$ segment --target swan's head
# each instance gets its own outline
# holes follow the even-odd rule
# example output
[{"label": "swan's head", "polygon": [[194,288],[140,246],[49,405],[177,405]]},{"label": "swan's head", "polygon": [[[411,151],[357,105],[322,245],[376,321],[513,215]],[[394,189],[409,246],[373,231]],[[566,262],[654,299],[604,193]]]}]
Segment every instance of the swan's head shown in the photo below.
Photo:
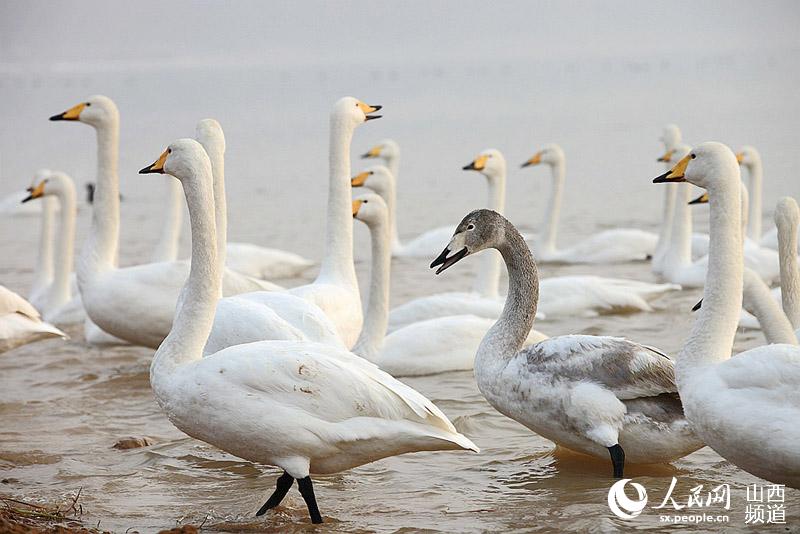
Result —
[{"label": "swan's head", "polygon": [[25,190],[28,192],[28,196],[23,199],[20,203],[26,203],[34,199],[42,197],[46,194],[47,184],[54,172],[49,169],[39,169],[35,173],[30,186]]},{"label": "swan's head", "polygon": [[739,168],[734,154],[726,145],[716,142],[707,142],[696,146],[673,166],[671,170],[655,178],[653,183],[680,182],[688,182],[705,189],[713,189],[720,185],[732,187],[739,183],[740,177]]},{"label": "swan's head", "polygon": [[736,154],[736,159],[739,164],[750,168],[761,161],[760,154],[757,149],[752,146],[747,145],[740,148],[740,149]]},{"label": "swan's head", "polygon": [[662,162],[671,163],[675,163],[687,155],[691,149],[690,146],[682,143],[678,143],[672,148],[666,151],[657,161]]},{"label": "swan's head", "polygon": [[197,141],[201,143],[207,152],[216,151],[224,154],[226,146],[224,133],[221,126],[217,120],[208,118],[210,119],[203,119],[197,123],[195,137]]},{"label": "swan's head", "polygon": [[184,138],[177,140],[170,144],[154,163],[140,170],[139,174],[155,173],[172,175],[183,182],[188,179],[192,179],[203,171],[210,179],[211,173],[211,166],[209,158],[202,145],[194,139]]},{"label": "swan's head", "polygon": [[800,223],[800,209],[794,198],[790,197],[783,197],[778,202],[774,214],[775,225],[779,228],[792,228],[796,229]]},{"label": "swan's head", "polygon": [[376,158],[380,158],[385,161],[389,161],[400,156],[400,151],[398,143],[391,139],[384,139],[372,147],[365,153],[360,156],[364,159]]},{"label": "swan's head", "polygon": [[382,165],[376,165],[368,168],[351,178],[351,187],[368,187],[379,194],[383,195],[388,193],[394,178],[388,168]]},{"label": "swan's head", "polygon": [[366,193],[356,197],[352,202],[352,212],[354,218],[365,223],[371,228],[385,223],[388,217],[388,210],[386,205],[382,198],[376,194],[372,193]]},{"label": "swan's head", "polygon": [[368,105],[353,97],[343,97],[335,103],[332,113],[332,118],[348,122],[354,127],[370,120],[378,119],[382,115],[373,115],[373,113],[381,109],[381,105]]},{"label": "swan's head", "polygon": [[115,103],[110,98],[100,95],[94,95],[64,112],[50,117],[50,121],[57,121],[61,120],[72,121],[79,121],[98,127],[118,121],[119,113]]},{"label": "swan's head", "polygon": [[565,156],[562,148],[558,145],[554,143],[549,143],[544,146],[530,158],[521,165],[522,168],[530,166],[534,166],[542,163],[550,165],[551,167],[562,163],[565,161]]},{"label": "swan's head", "polygon": [[660,140],[664,145],[667,150],[669,150],[682,141],[682,136],[680,128],[674,124],[668,124],[664,126],[664,128]]},{"label": "swan's head", "polygon": [[493,178],[505,174],[506,168],[505,158],[499,150],[495,149],[486,149],[479,154],[474,160],[462,168],[464,170],[473,170],[478,171],[490,178]]},{"label": "swan's head", "polygon": [[474,254],[488,248],[497,248],[505,238],[505,226],[507,222],[503,216],[492,210],[486,209],[480,209],[472,212],[463,218],[457,227],[448,245],[436,259],[430,264],[430,268],[439,267],[436,272],[437,275],[469,255]]}]

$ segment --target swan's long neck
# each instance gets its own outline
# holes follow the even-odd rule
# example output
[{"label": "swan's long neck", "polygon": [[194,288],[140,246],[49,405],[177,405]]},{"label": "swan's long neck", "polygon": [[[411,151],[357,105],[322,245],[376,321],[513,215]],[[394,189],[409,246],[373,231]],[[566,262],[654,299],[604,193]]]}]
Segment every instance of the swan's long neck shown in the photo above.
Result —
[{"label": "swan's long neck", "polygon": [[[499,283],[501,272],[501,258],[498,253],[493,250],[488,250],[481,255],[476,278],[472,289],[485,298],[497,298],[499,294]],[[492,176],[487,176],[489,190],[488,207],[500,214],[504,213],[506,190],[506,172],[504,168]]]},{"label": "swan's long neck", "polygon": [[81,254],[81,260],[77,270],[79,283],[83,285],[91,278],[100,273],[116,267],[119,235],[119,200],[118,153],[119,124],[117,120],[110,120],[109,122],[96,127],[97,141],[97,179],[90,232]]},{"label": "swan's long neck", "polygon": [[59,237],[56,249],[56,269],[54,281],[49,300],[49,306],[58,307],[68,302],[71,298],[71,285],[70,276],[73,269],[74,255],[74,245],[76,210],[76,195],[73,181],[66,179],[62,179],[57,195],[61,208],[59,216]]},{"label": "swan's long neck", "polygon": [[225,183],[225,174],[224,153],[220,147],[208,147],[206,150],[210,159],[213,176],[213,190],[215,206],[215,213],[217,261],[218,271],[223,272],[226,261],[227,231],[227,205]]},{"label": "swan's long neck", "polygon": [[54,275],[54,261],[53,257],[54,237],[54,214],[57,201],[54,197],[44,196],[41,200],[41,221],[39,251],[34,279],[31,289],[31,295],[40,291],[48,287],[53,283]]},{"label": "swan's long neck", "polygon": [[795,220],[790,225],[781,220],[778,225],[778,236],[780,267],[781,293],[783,309],[795,329],[800,328],[800,274],[797,261],[797,239],[798,227]]},{"label": "swan's long neck", "polygon": [[762,187],[763,169],[760,157],[755,157],[753,163],[748,166],[749,172],[749,211],[747,231],[747,236],[758,244],[762,235]]},{"label": "swan's long neck", "polygon": [[482,341],[477,354],[476,367],[489,359],[513,357],[516,352],[520,350],[533,325],[539,297],[539,280],[536,265],[530,250],[517,230],[508,221],[503,221],[505,225],[505,239],[497,248],[502,256],[508,271],[509,280],[507,296],[503,310],[497,321],[489,330]]},{"label": "swan's long neck", "polygon": [[325,252],[317,282],[330,282],[346,286],[354,291],[358,291],[358,287],[353,259],[353,227],[350,176],[350,147],[354,129],[334,114],[331,118],[330,127],[329,164],[330,169],[326,229]]},{"label": "swan's long neck", "polygon": [[166,210],[165,218],[159,240],[154,250],[152,257],[152,262],[160,262],[175,261],[178,256],[183,217],[183,206],[184,202],[182,188],[180,182],[171,176],[165,176]]},{"label": "swan's long neck", "polygon": [[781,343],[797,345],[797,339],[789,319],[772,296],[770,291],[759,275],[749,268],[745,268],[743,279],[743,307],[757,318],[768,343]]},{"label": "swan's long neck", "polygon": [[710,231],[708,267],[704,292],[703,305],[694,321],[690,335],[681,352],[676,365],[676,377],[679,383],[688,381],[698,367],[715,364],[729,358],[739,319],[743,287],[743,252],[740,219],[741,194],[738,186],[739,172],[738,168],[728,171],[736,173],[736,181],[718,181],[714,187],[708,189],[710,200]]},{"label": "swan's long neck", "polygon": [[211,170],[208,160],[201,158],[195,163],[194,176],[182,182],[189,210],[191,229],[191,266],[189,275],[179,297],[171,331],[157,350],[151,365],[151,383],[158,397],[168,394],[165,381],[182,365],[192,361],[202,359],[202,351],[212,326],[218,297],[221,291],[221,274],[218,268],[216,254],[216,228],[214,214],[214,199]]},{"label": "swan's long neck", "polygon": [[398,180],[399,176],[400,154],[392,154],[392,156],[385,159],[386,166],[390,171],[395,180]]},{"label": "swan's long neck", "polygon": [[390,293],[390,279],[391,249],[389,245],[389,228],[385,221],[377,221],[369,225],[371,236],[371,264],[368,302],[362,330],[352,352],[374,362],[378,362],[387,328]]},{"label": "swan's long neck", "polygon": [[665,268],[678,269],[692,264],[691,249],[692,222],[691,207],[688,203],[690,199],[691,191],[688,184],[668,184],[674,186],[678,186],[673,199],[674,207],[669,246],[665,260]]},{"label": "swan's long neck", "polygon": [[560,211],[562,199],[565,176],[565,162],[560,160],[552,166],[552,190],[550,200],[543,225],[545,229],[544,238],[541,245],[546,252],[555,252]]},{"label": "swan's long neck", "polygon": [[387,206],[388,221],[392,252],[397,252],[403,247],[398,235],[396,219],[397,208],[396,185],[396,177],[390,168],[391,177],[387,180],[383,191],[379,192]]}]

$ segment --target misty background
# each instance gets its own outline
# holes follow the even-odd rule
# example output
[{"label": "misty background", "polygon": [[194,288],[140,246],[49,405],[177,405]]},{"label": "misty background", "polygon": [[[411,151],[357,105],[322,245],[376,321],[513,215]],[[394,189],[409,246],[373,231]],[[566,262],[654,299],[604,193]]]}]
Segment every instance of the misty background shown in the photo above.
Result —
[{"label": "misty background", "polygon": [[[796,2],[391,2],[5,2],[0,3],[0,100],[3,104],[0,132],[0,195],[26,188],[36,168],[46,167],[70,172],[80,188],[95,175],[94,134],[87,125],[47,122],[47,118],[99,92],[116,100],[121,116],[120,181],[123,195],[122,249],[145,250],[156,240],[163,189],[157,178],[135,174],[175,138],[193,136],[196,121],[209,116],[220,120],[227,134],[227,181],[231,238],[289,248],[319,258],[327,188],[328,111],[336,99],[347,94],[383,106],[384,118],[359,128],[353,142],[353,174],[368,163],[355,157],[386,136],[397,139],[403,151],[398,188],[400,233],[407,236],[438,225],[456,223],[466,212],[485,203],[486,186],[479,174],[460,171],[482,148],[494,147],[504,152],[509,165],[507,214],[519,227],[537,229],[549,194],[549,170],[540,168],[520,170],[518,165],[547,142],[559,142],[567,154],[567,190],[562,214],[563,242],[605,226],[657,227],[663,190],[649,183],[663,168],[654,161],[662,151],[658,138],[665,122],[677,122],[689,144],[716,139],[734,147],[750,143],[761,150],[765,168],[765,213],[770,214],[778,196],[800,193],[796,172],[800,69],[800,5]],[[36,225],[20,230],[36,236]],[[297,241],[298,233],[314,237]]]}]

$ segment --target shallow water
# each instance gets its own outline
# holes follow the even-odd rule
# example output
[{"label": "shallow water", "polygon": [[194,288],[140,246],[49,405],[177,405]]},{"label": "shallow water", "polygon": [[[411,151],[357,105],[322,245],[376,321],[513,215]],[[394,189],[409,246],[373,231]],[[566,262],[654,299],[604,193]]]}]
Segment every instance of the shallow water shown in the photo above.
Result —
[{"label": "shallow water", "polygon": [[[632,225],[656,231],[662,190],[649,180],[663,171],[654,161],[662,149],[657,141],[662,123],[677,120],[689,141],[711,139],[758,145],[765,160],[765,229],[772,225],[768,215],[779,195],[800,193],[794,173],[799,106],[795,95],[798,67],[788,51],[764,66],[759,58],[707,57],[681,64],[665,59],[486,64],[424,65],[385,69],[267,68],[103,73],[86,66],[76,72],[14,72],[0,80],[0,95],[8,113],[0,133],[3,167],[0,194],[24,188],[35,167],[46,166],[68,170],[81,183],[94,177],[94,136],[85,124],[49,124],[45,119],[95,92],[115,97],[122,113],[122,265],[146,261],[159,225],[161,178],[135,176],[135,170],[152,161],[173,138],[192,135],[196,119],[215,115],[227,130],[230,238],[287,248],[316,259],[320,258],[326,186],[327,110],[336,97],[349,93],[384,106],[385,118],[358,129],[352,154],[362,153],[376,140],[391,134],[404,148],[399,196],[400,232],[407,237],[439,224],[452,224],[485,201],[485,186],[480,176],[459,169],[488,144],[503,150],[509,161],[508,217],[522,228],[536,230],[550,190],[546,169],[516,169],[541,143],[556,140],[564,145],[568,157],[567,192],[560,237],[562,244],[605,227]],[[254,513],[272,491],[277,470],[243,462],[180,433],[163,417],[147,384],[151,350],[127,347],[101,350],[84,345],[79,327],[70,342],[46,341],[0,355],[0,467],[4,480],[0,492],[35,501],[64,499],[81,488],[85,522],[123,533],[129,526],[144,532],[189,522],[220,531],[308,531],[306,508],[295,489],[277,512],[256,520]],[[563,531],[670,530],[652,509],[630,522],[613,517],[606,503],[611,465],[555,450],[552,444],[494,411],[482,398],[469,371],[404,380],[435,401],[482,453],[420,453],[382,460],[341,474],[316,478],[317,496],[330,531]],[[540,321],[535,327],[550,335],[578,333],[623,335],[676,354],[692,324],[689,310],[701,293],[692,289],[662,297],[653,313]],[[733,489],[729,528],[744,529],[745,485],[758,481],[705,448],[669,466],[629,467],[627,473],[647,488],[653,501],[661,501],[673,475],[679,478],[675,497],[685,501],[692,486],[730,484]],[[32,278],[39,222],[32,217],[0,218],[1,282],[24,294]],[[419,295],[468,288],[476,261],[466,262],[436,278],[427,267],[429,259],[393,261],[392,300],[395,305]],[[620,266],[541,266],[542,276],[587,273],[654,281],[646,263]],[[369,253],[366,230],[356,231],[357,270],[364,286]],[[149,447],[119,452],[111,446],[125,436],[147,436],[155,442]],[[788,527],[800,522],[800,492],[786,491]],[[757,331],[738,334],[736,351],[765,342]],[[688,69],[690,76],[680,90],[658,83]],[[89,209],[80,210],[79,242],[88,228]],[[412,92],[395,93],[398,80],[419,82]],[[702,228],[707,211],[700,207],[696,220]],[[354,172],[364,163],[353,159]]]}]

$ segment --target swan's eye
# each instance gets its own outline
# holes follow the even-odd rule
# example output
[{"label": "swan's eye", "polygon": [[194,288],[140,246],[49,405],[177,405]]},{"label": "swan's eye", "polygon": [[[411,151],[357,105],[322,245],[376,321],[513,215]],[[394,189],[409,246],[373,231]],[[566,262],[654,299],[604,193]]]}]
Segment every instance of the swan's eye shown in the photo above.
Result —
[{"label": "swan's eye", "polygon": [[691,159],[696,159],[696,154],[691,154]]},{"label": "swan's eye", "polygon": [[363,200],[364,205],[365,204],[368,203],[368,200]]},{"label": "swan's eye", "polygon": [[90,102],[86,102],[85,105],[87,106],[91,106],[91,103]]},{"label": "swan's eye", "polygon": [[475,226],[474,224],[469,224],[467,228],[468,232],[470,230],[474,230]]},{"label": "swan's eye", "polygon": [[374,171],[371,171],[370,170],[369,175],[374,175]]},{"label": "swan's eye", "polygon": [[171,154],[172,151],[171,148],[168,148],[167,151],[168,154]]}]

